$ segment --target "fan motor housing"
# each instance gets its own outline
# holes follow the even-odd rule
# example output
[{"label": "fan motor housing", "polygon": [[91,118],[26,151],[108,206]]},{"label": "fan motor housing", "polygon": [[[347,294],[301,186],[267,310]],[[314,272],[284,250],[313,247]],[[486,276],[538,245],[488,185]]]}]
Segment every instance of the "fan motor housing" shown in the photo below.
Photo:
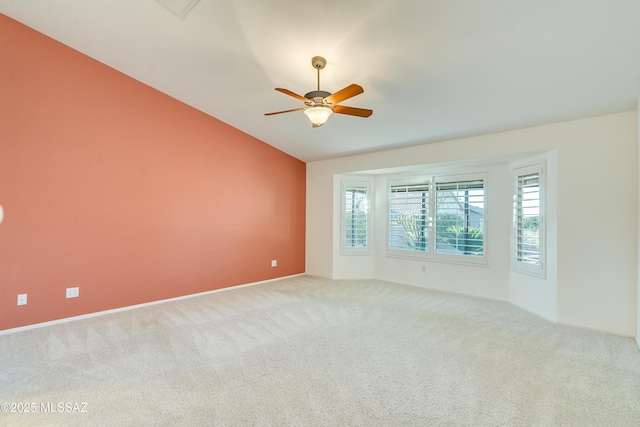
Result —
[{"label": "fan motor housing", "polygon": [[[312,91],[307,93],[304,97],[317,103],[322,103],[322,100],[327,97],[331,95],[329,92],[320,90],[315,90],[317,91]],[[321,98],[317,101],[316,98]]]}]

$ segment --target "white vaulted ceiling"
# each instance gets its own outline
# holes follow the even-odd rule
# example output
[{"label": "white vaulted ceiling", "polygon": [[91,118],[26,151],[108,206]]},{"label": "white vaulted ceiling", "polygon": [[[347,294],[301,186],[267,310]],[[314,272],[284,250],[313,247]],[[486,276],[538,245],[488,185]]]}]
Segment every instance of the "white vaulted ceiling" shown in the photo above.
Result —
[{"label": "white vaulted ceiling", "polygon": [[[304,161],[438,141],[624,111],[634,110],[640,91],[640,0],[268,0],[200,0],[182,17],[166,8],[163,0],[0,0],[0,12]],[[273,90],[280,86],[302,95],[316,88],[316,73],[310,62],[314,55],[324,56],[329,61],[322,73],[321,89],[334,92],[352,83],[360,84],[366,92],[341,104],[375,110],[368,119],[334,114],[323,127],[313,129],[302,111],[265,118],[264,113],[301,107],[299,101]],[[170,0],[174,3],[188,5],[189,0]]]}]

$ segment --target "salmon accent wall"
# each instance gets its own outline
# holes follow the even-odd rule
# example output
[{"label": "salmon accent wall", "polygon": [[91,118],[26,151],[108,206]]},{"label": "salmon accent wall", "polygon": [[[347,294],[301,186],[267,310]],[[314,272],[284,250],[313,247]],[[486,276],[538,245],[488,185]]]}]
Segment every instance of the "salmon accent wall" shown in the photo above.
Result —
[{"label": "salmon accent wall", "polygon": [[[0,330],[301,273],[305,267],[305,163],[0,14],[0,203],[4,208],[4,222],[0,224]],[[65,299],[65,288],[79,286],[79,298]],[[28,305],[17,306],[17,294],[28,293]],[[277,267],[271,267],[271,259],[277,259]]]}]

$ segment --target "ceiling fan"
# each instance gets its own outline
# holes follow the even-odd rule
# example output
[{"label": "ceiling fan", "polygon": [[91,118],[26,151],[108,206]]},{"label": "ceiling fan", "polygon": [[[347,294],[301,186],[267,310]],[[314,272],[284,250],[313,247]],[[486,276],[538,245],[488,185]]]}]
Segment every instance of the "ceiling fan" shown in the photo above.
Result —
[{"label": "ceiling fan", "polygon": [[364,92],[363,88],[357,84],[352,84],[332,94],[328,92],[320,90],[320,70],[326,66],[326,61],[323,57],[315,56],[311,61],[313,66],[317,71],[317,90],[309,92],[303,96],[297,94],[287,89],[281,88],[276,88],[275,90],[288,95],[301,101],[307,106],[305,107],[264,114],[267,116],[303,110],[312,123],[312,127],[319,127],[323,125],[332,113],[344,114],[349,115],[366,118],[372,115],[373,111],[368,109],[357,108],[338,105],[341,102]]}]

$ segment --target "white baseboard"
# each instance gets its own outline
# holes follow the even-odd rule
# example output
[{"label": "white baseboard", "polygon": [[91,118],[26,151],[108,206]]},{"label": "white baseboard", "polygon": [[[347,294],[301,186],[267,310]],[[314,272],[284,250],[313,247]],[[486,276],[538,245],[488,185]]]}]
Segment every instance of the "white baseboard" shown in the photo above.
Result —
[{"label": "white baseboard", "polygon": [[508,301],[510,304],[524,311],[526,311],[536,316],[553,323],[558,323],[557,318],[549,316],[541,312],[511,301]]},{"label": "white baseboard", "polygon": [[211,294],[224,291],[263,284],[267,283],[306,275],[306,273],[294,274],[296,275],[285,276],[267,280],[237,285],[227,287],[198,293],[186,295],[144,303],[107,310],[50,321],[9,329],[0,330],[0,335],[3,335],[44,327],[84,319],[120,312],[131,310],[154,305]]},{"label": "white baseboard", "polygon": [[555,322],[559,325],[561,325],[579,328],[607,334],[629,339],[634,339],[634,336],[631,334],[626,332],[604,328],[598,328],[590,326],[585,326],[585,325],[566,322],[560,321]]}]

